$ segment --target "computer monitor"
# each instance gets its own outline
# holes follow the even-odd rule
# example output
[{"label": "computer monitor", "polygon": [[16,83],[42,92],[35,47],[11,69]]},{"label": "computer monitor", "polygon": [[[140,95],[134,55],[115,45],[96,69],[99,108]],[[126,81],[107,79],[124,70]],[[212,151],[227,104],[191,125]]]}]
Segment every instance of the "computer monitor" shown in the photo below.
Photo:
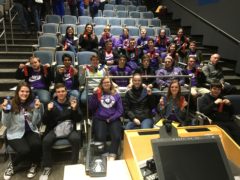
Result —
[{"label": "computer monitor", "polygon": [[234,180],[234,176],[233,176],[220,140],[219,136],[200,136],[202,137],[172,138],[162,138],[152,140],[153,155],[157,170],[158,178],[160,180]]}]

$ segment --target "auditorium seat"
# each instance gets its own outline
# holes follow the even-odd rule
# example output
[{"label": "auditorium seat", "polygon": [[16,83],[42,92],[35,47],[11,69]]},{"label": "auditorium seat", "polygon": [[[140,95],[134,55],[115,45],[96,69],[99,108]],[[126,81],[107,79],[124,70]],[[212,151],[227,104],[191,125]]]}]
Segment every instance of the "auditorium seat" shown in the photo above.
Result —
[{"label": "auditorium seat", "polygon": [[122,18],[122,25],[129,26],[135,26],[136,24],[136,20],[131,18]]},{"label": "auditorium seat", "polygon": [[103,25],[96,25],[98,26],[94,26],[94,31],[97,36],[101,36],[102,32],[103,33],[105,26]]},{"label": "auditorium seat", "polygon": [[111,18],[109,18],[108,21],[111,26],[121,26],[121,18],[113,17]]},{"label": "auditorium seat", "polygon": [[140,14],[140,18],[146,19],[150,19],[154,18],[154,14],[153,13],[149,11],[150,12],[141,12]]},{"label": "auditorium seat", "polygon": [[45,33],[55,34],[56,35],[59,31],[59,24],[53,23],[46,23],[42,25],[42,30],[41,34],[47,34]]},{"label": "auditorium seat", "polygon": [[139,35],[139,28],[137,27],[131,26],[133,27],[128,27],[129,31],[129,35],[132,36],[138,37]]},{"label": "auditorium seat", "polygon": [[54,60],[54,53],[50,51],[34,51],[33,54],[33,56],[37,57],[41,60],[41,64],[48,64],[52,65],[52,64]]},{"label": "auditorium seat", "polygon": [[48,23],[57,23],[57,24],[61,23],[61,16],[57,15],[47,15],[45,19],[45,22]]},{"label": "auditorium seat", "polygon": [[86,25],[88,23],[92,23],[92,18],[88,16],[79,16],[78,19],[79,24],[82,25]]},{"label": "auditorium seat", "polygon": [[132,18],[140,18],[140,12],[136,11],[132,11],[130,12],[129,13],[129,17]]},{"label": "auditorium seat", "polygon": [[85,27],[85,25],[83,23],[82,25],[78,25],[77,28],[77,37],[79,37],[79,35],[84,33]]},{"label": "auditorium seat", "polygon": [[95,25],[107,25],[108,23],[108,21],[106,17],[94,17],[93,21]]},{"label": "auditorium seat", "polygon": [[120,36],[118,35],[122,34],[122,26],[111,26],[111,34],[114,36]]},{"label": "auditorium seat", "polygon": [[116,11],[126,11],[126,6],[124,5],[115,5],[114,8]]},{"label": "auditorium seat", "polygon": [[149,26],[149,20],[147,19],[143,19],[139,18],[138,20],[137,18],[137,25],[142,26]]},{"label": "auditorium seat", "polygon": [[147,7],[145,6],[137,6],[137,11],[142,12],[146,12],[147,11]]},{"label": "auditorium seat", "polygon": [[103,10],[103,17],[115,17],[116,16],[115,11],[111,10]]},{"label": "auditorium seat", "polygon": [[133,11],[137,11],[137,7],[133,5],[129,5],[128,4],[127,9],[129,12]]},{"label": "auditorium seat", "polygon": [[62,23],[65,24],[77,24],[77,17],[76,16],[68,15],[64,15],[62,18]]},{"label": "auditorium seat", "polygon": [[105,4],[104,6],[104,10],[114,10],[114,5],[112,4]]},{"label": "auditorium seat", "polygon": [[152,18],[154,19],[150,19],[150,22],[149,26],[160,27],[161,25],[161,20],[157,18]]},{"label": "auditorium seat", "polygon": [[91,64],[91,63],[90,59],[92,55],[96,55],[96,53],[89,51],[81,51],[83,52],[78,52],[77,55],[77,62],[79,66],[82,65]]},{"label": "auditorium seat", "polygon": [[127,18],[128,16],[128,11],[116,11],[116,16],[120,18]]}]

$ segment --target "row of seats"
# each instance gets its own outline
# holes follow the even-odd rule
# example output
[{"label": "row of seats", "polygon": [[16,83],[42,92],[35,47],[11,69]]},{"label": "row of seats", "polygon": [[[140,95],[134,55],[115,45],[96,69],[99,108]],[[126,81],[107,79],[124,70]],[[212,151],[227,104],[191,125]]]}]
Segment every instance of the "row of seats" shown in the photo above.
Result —
[{"label": "row of seats", "polygon": [[145,12],[147,11],[147,7],[145,6],[139,5],[141,6],[129,5],[125,6],[127,5],[117,5],[109,4],[105,4],[104,6],[104,10],[109,10],[124,11],[130,11],[128,12],[133,11]]},{"label": "row of seats", "polygon": [[[72,26],[74,29],[75,35],[78,36],[84,32],[85,26],[85,25],[66,24],[60,24],[60,25],[53,23],[46,23],[48,24],[43,24],[42,29],[42,33],[40,34],[48,34],[46,33],[56,34],[60,33],[61,35],[65,35],[66,31],[66,29],[68,26]],[[147,31],[147,35],[150,36],[156,36],[159,34],[159,30],[163,28],[166,30],[166,35],[169,36],[171,35],[170,29],[166,27],[162,27],[158,26],[160,27],[145,27]],[[129,29],[129,32],[130,36],[139,36],[140,34],[140,28],[136,26],[130,25],[125,26]],[[119,25],[113,25],[115,26],[111,26],[111,34],[114,36],[120,37],[118,36],[123,33],[122,32],[123,27]],[[94,26],[94,31],[97,36],[100,36],[102,33],[105,27],[105,25],[98,25]]]},{"label": "row of seats", "polygon": [[63,65],[62,58],[63,54],[69,54],[72,58],[73,59],[72,64],[73,66],[82,65],[91,64],[90,59],[90,58],[92,55],[96,55],[96,53],[88,51],[84,51],[80,52],[77,53],[76,58],[74,53],[70,51],[55,51],[57,52],[46,50],[43,50],[39,51],[35,51],[33,52],[33,56],[40,58],[42,64],[59,65]]},{"label": "row of seats", "polygon": [[124,25],[123,19],[132,19],[133,25],[138,24],[144,26],[161,26],[161,20],[157,18],[154,18],[154,16],[151,12],[147,12],[142,14],[138,12],[131,12],[128,17],[128,12],[126,11],[118,11],[116,16],[115,12],[110,10],[107,10],[103,12],[106,13],[104,17],[94,17],[92,20],[92,17],[88,16],[79,16],[79,17],[68,15],[64,15],[61,19],[61,16],[57,15],[47,15],[45,21],[45,23],[56,23],[61,24],[59,23],[66,24],[82,24],[91,23],[93,22],[98,25],[104,25],[108,24],[115,25]]}]

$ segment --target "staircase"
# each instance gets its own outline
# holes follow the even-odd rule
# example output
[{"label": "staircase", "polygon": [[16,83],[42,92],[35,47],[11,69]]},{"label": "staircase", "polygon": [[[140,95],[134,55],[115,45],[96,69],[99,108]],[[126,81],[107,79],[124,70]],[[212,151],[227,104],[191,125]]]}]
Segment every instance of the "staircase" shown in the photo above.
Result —
[{"label": "staircase", "polygon": [[25,63],[32,54],[32,44],[36,44],[37,42],[37,35],[35,34],[27,35],[21,32],[21,28],[17,21],[13,21],[13,34],[14,44],[12,44],[11,33],[10,28],[10,24],[7,19],[5,23],[6,25],[7,38],[8,48],[8,52],[5,52],[5,45],[4,40],[2,37],[0,40],[0,99],[1,99],[7,96],[13,96],[15,91],[11,91],[8,89],[12,88],[18,84],[19,80],[15,80],[15,72],[17,68],[20,63]]},{"label": "staircase", "polygon": [[[4,52],[5,48],[4,40],[2,37],[0,40],[0,99],[7,96],[13,96],[15,91],[10,91],[9,89],[16,86],[19,81],[15,79],[15,72],[17,68],[20,63],[25,63],[32,54],[32,44],[37,44],[37,35],[35,34],[27,35],[23,34],[20,30],[20,26],[17,21],[13,22],[14,44],[12,44],[11,36],[10,31],[10,25],[7,19],[6,25],[8,48],[8,52]],[[182,28],[184,28],[185,32],[190,39],[196,41],[199,49],[203,52],[204,60],[209,60],[211,54],[217,52],[218,48],[214,46],[208,46],[202,44],[203,39],[203,35],[195,35],[191,34],[191,26],[186,26]],[[228,60],[224,60],[220,63],[222,63],[226,81],[236,86],[240,93],[240,77],[235,75],[234,71],[235,63],[236,62]],[[168,13],[161,17],[162,24],[170,27],[172,34],[176,34],[177,28],[181,26],[181,19],[172,19],[172,13]]]}]

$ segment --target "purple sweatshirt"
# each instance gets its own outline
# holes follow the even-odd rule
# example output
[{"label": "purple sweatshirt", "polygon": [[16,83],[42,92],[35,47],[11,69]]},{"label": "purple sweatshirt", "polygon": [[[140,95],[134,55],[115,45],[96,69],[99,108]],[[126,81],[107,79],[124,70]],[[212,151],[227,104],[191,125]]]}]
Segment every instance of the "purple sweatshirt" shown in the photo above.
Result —
[{"label": "purple sweatshirt", "polygon": [[94,117],[98,118],[97,119],[113,121],[118,119],[122,116],[123,112],[122,100],[121,99],[120,95],[117,93],[113,95],[111,95],[103,93],[99,101],[98,96],[97,94],[93,94],[90,98],[89,102],[89,106],[90,110],[94,113]]},{"label": "purple sweatshirt", "polygon": [[[115,76],[130,76],[132,74],[132,70],[127,66],[123,67],[125,68],[120,68],[117,66],[114,67],[113,66],[109,72],[110,75]],[[127,87],[129,83],[129,78],[121,78],[117,79],[113,79],[113,80],[118,86],[123,87]]]},{"label": "purple sweatshirt", "polygon": [[[173,67],[171,68],[165,69],[167,68],[162,68],[156,72],[156,75],[162,75],[160,76],[168,75],[172,76],[177,75],[182,75],[181,70],[182,72],[182,69],[177,67]],[[178,79],[180,84],[180,85],[184,85],[184,78],[168,77],[166,78],[157,78],[157,84],[163,86],[168,87],[166,86],[170,86],[169,85],[173,79]]]}]

